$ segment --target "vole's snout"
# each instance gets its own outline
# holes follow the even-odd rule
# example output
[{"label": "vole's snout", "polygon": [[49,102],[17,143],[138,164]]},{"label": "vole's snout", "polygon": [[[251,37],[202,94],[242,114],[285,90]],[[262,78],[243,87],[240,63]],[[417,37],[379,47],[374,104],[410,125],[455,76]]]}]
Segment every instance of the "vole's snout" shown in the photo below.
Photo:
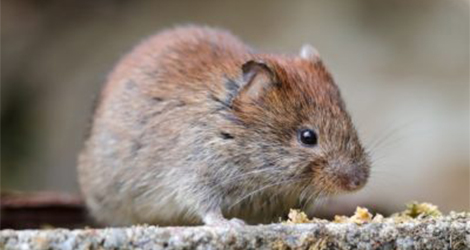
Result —
[{"label": "vole's snout", "polygon": [[341,186],[347,191],[354,191],[358,190],[363,187],[366,183],[368,179],[369,173],[368,175],[368,170],[362,167],[357,167],[353,166],[351,171],[348,171],[345,175],[341,181]]},{"label": "vole's snout", "polygon": [[338,183],[341,189],[345,191],[356,191],[362,188],[367,182],[369,175],[369,166],[367,165],[353,163],[355,164],[351,164],[344,166],[344,165],[336,169],[338,172],[335,174],[338,180]]},{"label": "vole's snout", "polygon": [[343,162],[336,160],[331,160],[322,171],[318,172],[316,177],[314,178],[318,181],[315,183],[322,185],[322,187],[325,191],[333,193],[351,192],[356,191],[360,189],[366,185],[369,175],[369,165],[366,163],[359,163]]}]

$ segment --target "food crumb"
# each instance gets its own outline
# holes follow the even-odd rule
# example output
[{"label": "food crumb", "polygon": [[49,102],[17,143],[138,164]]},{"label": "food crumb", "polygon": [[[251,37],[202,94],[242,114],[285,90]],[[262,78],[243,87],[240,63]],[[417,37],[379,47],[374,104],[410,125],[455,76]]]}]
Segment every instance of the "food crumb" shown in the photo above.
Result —
[{"label": "food crumb", "polygon": [[338,223],[354,223],[360,225],[366,223],[371,222],[373,217],[371,213],[369,213],[368,209],[361,207],[357,207],[354,215],[350,217],[344,216],[335,216],[333,222]]},{"label": "food crumb", "polygon": [[373,218],[371,222],[376,223],[380,223],[384,222],[384,218],[385,219],[383,215],[379,214],[376,214]]},{"label": "food crumb", "polygon": [[295,224],[304,223],[308,223],[312,222],[312,221],[308,219],[307,215],[302,211],[297,209],[290,209],[288,216],[287,224]]},{"label": "food crumb", "polygon": [[357,207],[355,214],[351,217],[352,222],[356,223],[357,224],[363,224],[371,221],[372,219],[372,215],[373,214],[369,213],[368,209],[360,207]]}]

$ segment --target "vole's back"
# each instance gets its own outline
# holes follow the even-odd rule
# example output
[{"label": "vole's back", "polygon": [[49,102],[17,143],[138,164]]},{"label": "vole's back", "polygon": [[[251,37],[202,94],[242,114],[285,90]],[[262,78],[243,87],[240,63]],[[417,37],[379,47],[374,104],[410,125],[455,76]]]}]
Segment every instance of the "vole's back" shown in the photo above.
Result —
[{"label": "vole's back", "polygon": [[[229,33],[212,29],[187,27],[166,31],[146,40],[135,48],[131,53],[124,57],[110,76],[99,100],[89,138],[79,159],[79,173],[82,190],[93,215],[106,224],[124,224],[137,223],[178,224],[198,221],[189,210],[197,208],[197,204],[192,205],[185,192],[194,189],[196,166],[187,165],[192,161],[183,157],[206,157],[204,150],[200,149],[199,155],[194,155],[195,147],[200,148],[207,131],[201,131],[200,122],[204,123],[209,127],[222,122],[210,115],[213,108],[207,100],[216,100],[225,96],[226,89],[221,79],[239,73],[239,68],[234,66],[242,61],[249,49]],[[188,205],[182,206],[176,203],[184,203]]]},{"label": "vole's back", "polygon": [[[216,80],[237,75],[240,71],[239,66],[247,57],[250,49],[235,37],[228,32],[209,28],[188,27],[186,28],[179,28],[163,32],[146,40],[138,46],[120,62],[118,66],[109,79],[108,88],[112,88],[124,79],[132,78],[151,94],[161,94],[167,91],[173,94],[173,88],[180,88],[176,92],[182,94],[178,97],[185,97],[192,91],[197,92],[211,90],[215,92],[222,91],[224,86]],[[155,86],[159,86],[158,90]]]}]

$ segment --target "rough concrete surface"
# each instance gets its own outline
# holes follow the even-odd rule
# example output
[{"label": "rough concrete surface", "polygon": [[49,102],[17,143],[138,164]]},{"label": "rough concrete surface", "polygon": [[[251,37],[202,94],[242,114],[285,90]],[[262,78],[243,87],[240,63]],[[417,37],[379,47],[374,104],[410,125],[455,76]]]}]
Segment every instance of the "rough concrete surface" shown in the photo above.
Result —
[{"label": "rough concrete surface", "polygon": [[135,226],[127,228],[86,229],[74,230],[59,229],[37,230],[1,230],[0,235],[0,249],[7,249],[470,249],[470,213],[452,213],[449,215],[433,219],[413,220],[401,223],[387,222],[358,225],[351,223],[339,223],[325,222],[301,224],[277,224],[241,227],[237,228],[211,227],[204,226],[194,227],[173,227]]}]

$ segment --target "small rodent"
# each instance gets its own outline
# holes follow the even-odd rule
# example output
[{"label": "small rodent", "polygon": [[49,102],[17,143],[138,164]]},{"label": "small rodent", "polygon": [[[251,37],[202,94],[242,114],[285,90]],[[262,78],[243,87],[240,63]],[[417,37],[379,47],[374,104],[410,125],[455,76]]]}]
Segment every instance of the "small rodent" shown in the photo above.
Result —
[{"label": "small rodent", "polygon": [[299,55],[284,55],[257,53],[227,31],[207,27],[185,26],[164,31],[143,41],[121,60],[109,76],[96,108],[90,133],[79,158],[78,169],[81,188],[90,212],[98,221],[107,225],[128,225],[142,223],[161,225],[189,225],[193,224],[224,225],[271,222],[286,214],[288,210],[305,202],[312,202],[316,197],[357,190],[366,184],[369,174],[370,165],[368,156],[360,142],[339,90],[313,47],[305,45]]}]

